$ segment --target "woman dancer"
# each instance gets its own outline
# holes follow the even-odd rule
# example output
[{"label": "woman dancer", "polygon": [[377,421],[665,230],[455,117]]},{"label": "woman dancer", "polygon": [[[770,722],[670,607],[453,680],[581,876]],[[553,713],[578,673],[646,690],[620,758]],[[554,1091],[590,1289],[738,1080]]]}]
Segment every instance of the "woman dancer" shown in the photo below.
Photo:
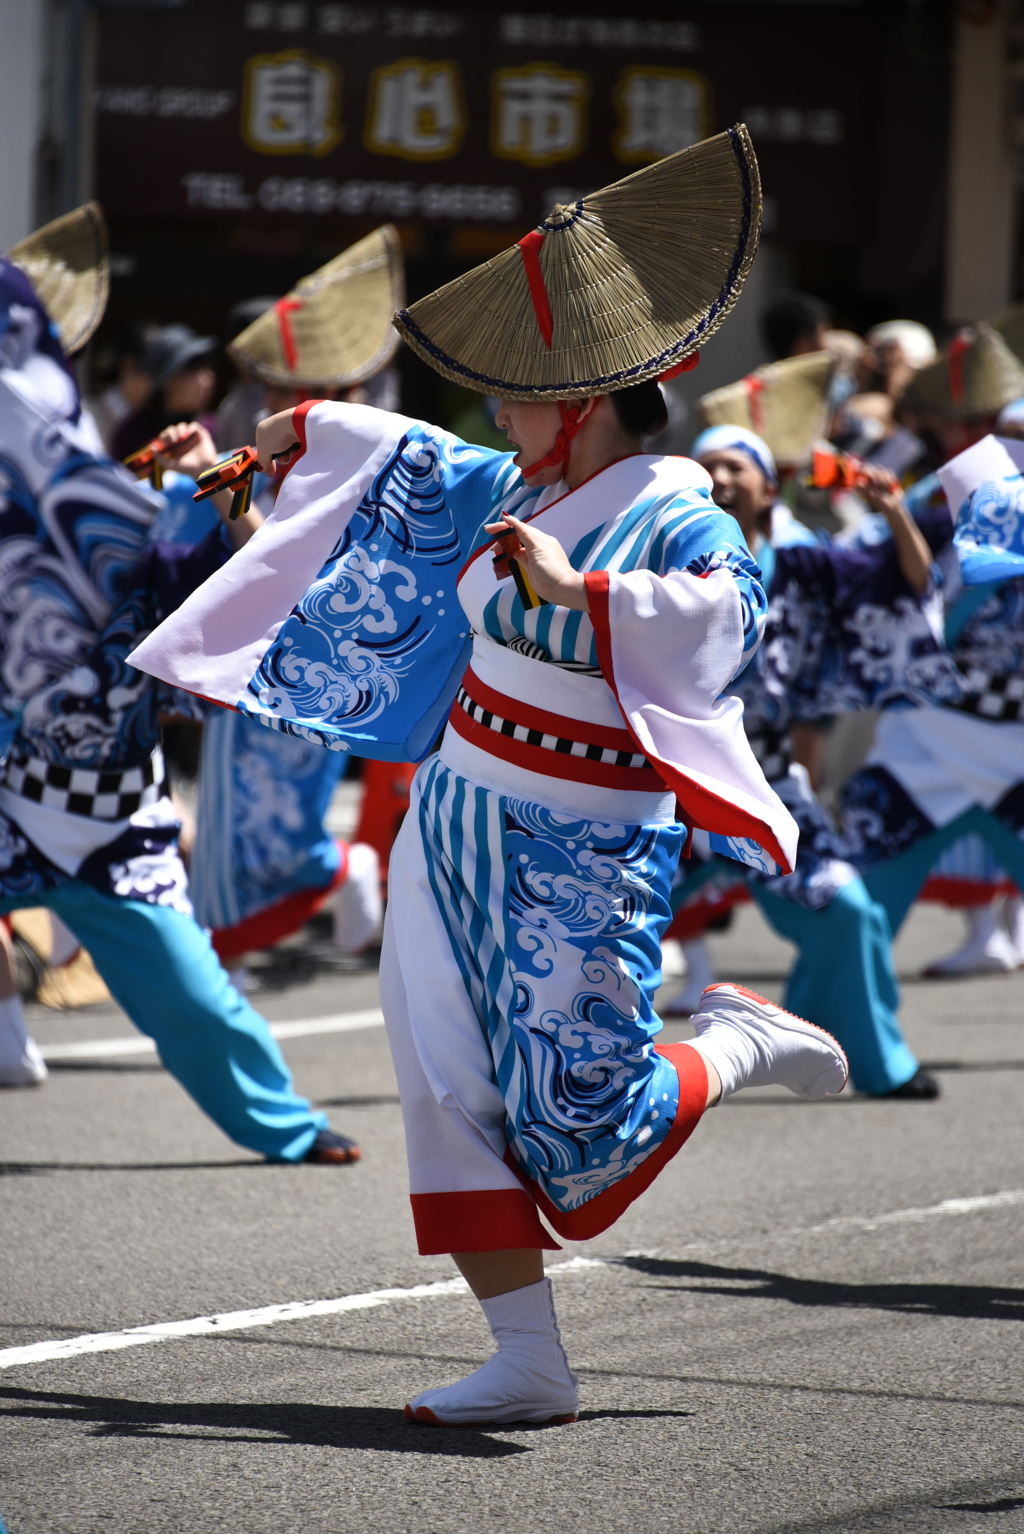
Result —
[{"label": "woman dancer", "polygon": [[[539,1218],[573,1241],[601,1233],[649,1185],[711,1106],[742,1087],[777,1082],[810,1099],[842,1090],[846,1059],[829,1035],[736,986],[717,986],[703,999],[694,1043],[654,1047],[660,1024],[653,1009],[671,878],[684,837],[674,806],[733,856],[789,871],[795,856],[795,823],[767,784],[744,738],[739,703],[720,694],[756,646],[766,600],[736,522],[713,505],[707,473],[687,460],[645,454],[644,442],[665,420],[657,378],[685,363],[732,305],[753,255],[760,196],[750,142],[742,127],[668,159],[551,217],[516,248],[395,317],[400,333],[441,372],[503,399],[497,418],[517,450],[514,458],[467,445],[432,427],[351,405],[319,403],[271,418],[258,429],[259,459],[294,465],[238,583],[214,581],[135,653],[137,664],[278,726],[391,759],[424,754],[450,710],[441,748],[423,762],[393,855],[380,986],[405,1117],[413,1210],[421,1253],[450,1252],[482,1305],[499,1348],[469,1379],[419,1395],[405,1410],[414,1422],[571,1421],[577,1410],[577,1386],[561,1345],[541,1254],[556,1245]],[[514,552],[494,566],[495,536]]]}]

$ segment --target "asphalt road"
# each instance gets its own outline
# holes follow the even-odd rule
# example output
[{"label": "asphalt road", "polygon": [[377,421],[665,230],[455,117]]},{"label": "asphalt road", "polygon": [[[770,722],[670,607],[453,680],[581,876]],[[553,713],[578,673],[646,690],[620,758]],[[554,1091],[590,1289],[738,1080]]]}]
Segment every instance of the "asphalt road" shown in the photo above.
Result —
[{"label": "asphalt road", "polygon": [[[0,1349],[292,1302],[371,1295],[327,1313],[0,1368],[0,1508],[11,1534],[209,1534],[335,1534],[505,1530],[565,1534],[808,1531],[1024,1531],[1024,1276],[1021,1259],[1024,1212],[1024,977],[935,984],[913,979],[924,961],[951,946],[961,928],[950,914],[920,907],[900,942],[907,1033],[922,1059],[938,1067],[945,1093],[937,1104],[847,1098],[811,1106],[768,1088],[711,1113],[681,1156],[616,1227],[591,1245],[550,1255],[563,1334],[582,1381],[582,1421],[560,1429],[456,1432],[406,1426],[400,1411],[409,1395],[473,1369],[491,1350],[473,1299],[444,1289],[414,1299],[377,1293],[450,1279],[449,1261],[415,1256],[397,1098],[382,1028],[285,1042],[298,1084],[365,1146],[357,1168],[267,1167],[226,1143],[155,1063],[142,1058],[66,1061],[41,1091],[0,1096]],[[730,934],[714,940],[721,972],[777,996],[788,953],[748,907]],[[373,1007],[374,976],[322,979],[269,997],[266,1014],[279,1020]],[[115,1007],[35,1019],[41,1043],[129,1034]]]}]

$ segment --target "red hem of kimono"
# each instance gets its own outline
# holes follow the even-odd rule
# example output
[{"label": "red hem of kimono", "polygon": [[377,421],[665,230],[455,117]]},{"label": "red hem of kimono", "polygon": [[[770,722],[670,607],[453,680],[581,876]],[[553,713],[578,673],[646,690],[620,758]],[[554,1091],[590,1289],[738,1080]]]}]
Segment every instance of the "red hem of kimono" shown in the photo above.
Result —
[{"label": "red hem of kimono", "polygon": [[211,934],[212,945],[222,963],[229,966],[247,953],[268,948],[297,931],[322,908],[328,899],[346,880],[348,869],[347,850],[343,844],[338,844],[342,854],[339,866],[328,885],[303,889],[261,910],[233,926],[213,930]]},{"label": "red hem of kimono", "polygon": [[533,1248],[558,1251],[562,1249],[541,1224],[534,1201],[525,1190],[495,1189],[411,1194],[410,1199],[420,1255]]},{"label": "red hem of kimono", "polygon": [[990,881],[972,880],[948,876],[928,877],[917,897],[919,901],[944,904],[953,908],[970,908],[988,904],[1001,896],[1013,897],[1021,893],[1018,887],[1006,878]]},{"label": "red hem of kimono", "polygon": [[534,1180],[530,1179],[516,1161],[510,1149],[506,1152],[505,1161],[521,1180],[547,1221],[559,1236],[572,1241],[582,1241],[598,1236],[616,1222],[634,1200],[644,1192],[692,1134],[706,1109],[708,1085],[707,1071],[703,1057],[687,1043],[656,1045],[654,1049],[675,1067],[679,1080],[679,1106],[671,1128],[656,1150],[625,1177],[577,1208],[567,1211],[557,1208]]},{"label": "red hem of kimono", "polygon": [[784,874],[793,871],[775,835],[766,822],[743,810],[701,784],[695,783],[680,766],[657,755],[638,738],[619,699],[614,673],[609,613],[609,572],[593,571],[585,574],[586,589],[600,666],[606,680],[614,693],[629,732],[638,749],[651,760],[667,787],[675,793],[689,826],[727,836],[753,839],[774,860]]},{"label": "red hem of kimono", "polygon": [[679,941],[688,941],[702,935],[712,923],[729,913],[737,904],[750,902],[752,898],[746,886],[742,885],[734,890],[730,890],[715,901],[703,901],[698,898],[690,905],[680,906],[665,932],[662,941],[670,938]]}]

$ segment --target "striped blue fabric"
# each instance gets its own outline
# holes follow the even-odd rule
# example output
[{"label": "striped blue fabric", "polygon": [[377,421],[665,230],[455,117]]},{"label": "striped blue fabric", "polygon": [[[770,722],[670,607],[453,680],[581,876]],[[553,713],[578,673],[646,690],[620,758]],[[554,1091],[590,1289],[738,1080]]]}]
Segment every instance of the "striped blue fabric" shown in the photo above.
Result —
[{"label": "striped blue fabric", "polygon": [[680,825],[606,825],[553,813],[534,803],[499,795],[467,781],[434,758],[420,772],[419,822],[432,892],[446,928],[459,974],[488,1042],[505,1104],[507,1140],[518,1163],[560,1209],[572,1210],[628,1175],[662,1143],[677,1113],[679,1086],[675,1067],[652,1049],[660,1025],[652,1001],[660,980],[660,937],[670,917],[668,890],[683,834]]}]

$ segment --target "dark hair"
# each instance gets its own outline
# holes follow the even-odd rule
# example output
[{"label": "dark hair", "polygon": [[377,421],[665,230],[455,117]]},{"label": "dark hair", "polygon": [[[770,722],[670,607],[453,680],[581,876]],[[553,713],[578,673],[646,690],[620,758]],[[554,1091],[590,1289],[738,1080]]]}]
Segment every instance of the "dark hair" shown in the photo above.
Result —
[{"label": "dark hair", "polygon": [[831,317],[828,307],[820,300],[810,295],[799,292],[786,292],[778,295],[762,313],[761,324],[765,342],[775,358],[779,359],[791,356],[795,343],[802,337],[814,335],[819,325],[827,325]]},{"label": "dark hair", "polygon": [[668,423],[668,413],[664,397],[657,382],[652,379],[614,392],[609,395],[620,425],[631,436],[644,437],[656,436],[665,429]]}]

